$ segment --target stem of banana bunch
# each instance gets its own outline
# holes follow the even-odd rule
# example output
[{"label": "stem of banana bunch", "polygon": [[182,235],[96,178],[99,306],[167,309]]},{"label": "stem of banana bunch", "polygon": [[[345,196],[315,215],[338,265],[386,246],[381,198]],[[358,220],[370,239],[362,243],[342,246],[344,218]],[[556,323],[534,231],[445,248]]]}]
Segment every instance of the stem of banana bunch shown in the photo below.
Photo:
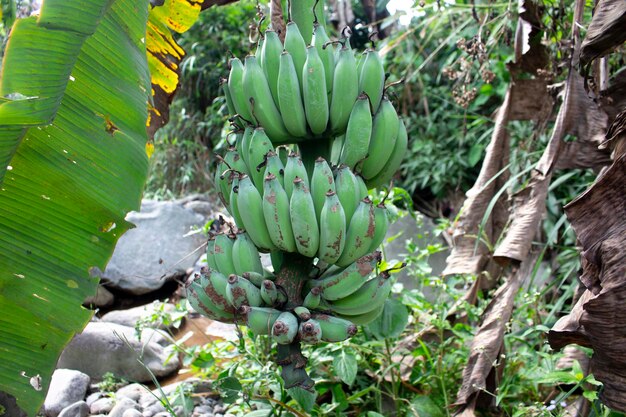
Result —
[{"label": "stem of banana bunch", "polygon": [[298,147],[300,152],[300,155],[307,172],[312,173],[314,169],[316,159],[321,156],[330,164],[330,159],[332,148],[332,141],[330,137],[320,137],[320,138],[308,140],[298,143]]},{"label": "stem of banana bunch", "polygon": [[[302,305],[303,300],[302,291],[304,283],[308,279],[312,266],[312,259],[303,256],[296,253],[284,253],[282,264],[275,280],[275,284],[284,290],[287,296],[287,301],[283,309],[287,311]],[[307,390],[311,390],[314,384],[313,380],[307,374],[305,368],[308,359],[302,355],[300,342],[297,337],[292,343],[285,345],[278,344],[277,363],[282,366],[281,375],[284,381],[286,388],[299,387]]]}]

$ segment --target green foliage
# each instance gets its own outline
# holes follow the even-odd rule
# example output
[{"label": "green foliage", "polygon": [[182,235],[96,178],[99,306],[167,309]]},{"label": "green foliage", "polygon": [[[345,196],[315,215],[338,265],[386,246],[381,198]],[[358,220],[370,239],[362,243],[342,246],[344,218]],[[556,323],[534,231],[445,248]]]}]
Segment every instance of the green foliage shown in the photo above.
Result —
[{"label": "green foliage", "polygon": [[128,385],[128,381],[122,378],[118,378],[112,372],[107,372],[102,376],[102,380],[96,384],[99,391],[109,394],[113,394],[123,386]]}]

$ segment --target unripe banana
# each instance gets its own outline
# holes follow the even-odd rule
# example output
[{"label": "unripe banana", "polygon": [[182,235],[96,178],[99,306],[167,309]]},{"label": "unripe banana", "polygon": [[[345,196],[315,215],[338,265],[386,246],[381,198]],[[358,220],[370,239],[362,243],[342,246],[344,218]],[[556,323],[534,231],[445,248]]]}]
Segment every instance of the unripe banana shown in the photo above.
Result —
[{"label": "unripe banana", "polygon": [[391,289],[391,282],[388,272],[383,271],[376,277],[368,281],[364,284],[357,291],[350,295],[341,299],[331,302],[326,302],[325,306],[335,313],[343,315],[359,315],[367,313],[380,307],[388,297]]},{"label": "unripe banana", "polygon": [[258,190],[263,190],[263,184],[265,169],[266,156],[268,152],[275,150],[270,139],[263,128],[257,128],[254,131],[250,139],[248,150],[247,162],[250,173],[250,178]]},{"label": "unripe banana", "polygon": [[374,188],[387,183],[393,178],[393,176],[400,166],[407,150],[408,138],[406,128],[403,121],[399,120],[399,131],[393,151],[389,159],[380,172],[373,178],[366,181],[368,188]]},{"label": "unripe banana", "polygon": [[237,202],[240,216],[244,227],[251,239],[258,248],[268,251],[276,249],[270,237],[265,221],[263,210],[263,200],[259,192],[248,176],[244,176],[239,180],[238,195]]},{"label": "unripe banana", "polygon": [[371,200],[367,197],[360,202],[351,220],[347,229],[346,241],[344,249],[336,264],[341,267],[347,266],[366,254],[369,253],[369,249],[372,245],[374,239],[376,226],[374,209]]},{"label": "unripe banana", "polygon": [[295,338],[298,332],[298,324],[297,317],[293,314],[289,312],[283,312],[279,316],[274,323],[272,327],[272,335],[276,342],[280,344],[288,344],[292,342]]},{"label": "unripe banana", "polygon": [[301,88],[295,65],[289,53],[285,50],[280,56],[280,65],[277,82],[277,91],[279,108],[281,112],[283,122],[288,132],[295,137],[303,137],[307,135],[307,121],[301,93]]},{"label": "unripe banana", "polygon": [[295,1],[289,2],[290,15],[292,20],[299,28],[303,38],[303,40],[307,45],[311,43],[313,31],[313,21],[311,17],[315,6],[315,12],[319,18],[323,16],[323,7],[324,3],[323,1],[309,0],[299,0]]},{"label": "unripe banana", "polygon": [[389,223],[388,214],[388,210],[384,203],[380,203],[374,207],[375,225],[375,231],[373,239],[368,251],[371,252],[376,250],[381,244],[385,238],[388,228]]},{"label": "unripe banana", "polygon": [[255,56],[250,55],[245,58],[245,63],[243,75],[243,85],[245,97],[251,104],[254,117],[265,130],[268,136],[276,143],[282,143],[288,141],[290,138],[282,121],[282,117],[272,97],[271,91],[264,73],[262,69],[259,65]]},{"label": "unripe banana", "polygon": [[274,323],[280,315],[281,311],[272,308],[262,307],[253,307],[244,305],[239,308],[238,313],[243,316],[246,326],[256,335],[270,335],[272,327]]},{"label": "unripe banana", "polygon": [[223,309],[216,305],[205,291],[200,282],[200,277],[197,273],[195,278],[187,282],[186,286],[187,294],[187,299],[194,310],[213,320],[217,320],[226,323],[235,323],[233,308],[229,306],[228,311]]},{"label": "unripe banana", "polygon": [[318,307],[320,303],[321,299],[321,288],[317,287],[313,287],[306,295],[303,302],[303,306],[310,309],[314,309]]},{"label": "unripe banana", "polygon": [[319,225],[320,227],[320,240],[318,254],[318,258],[325,262],[332,264],[338,260],[344,248],[346,235],[346,223],[344,211],[335,192],[329,191],[326,195],[326,200],[321,212]]},{"label": "unripe banana", "polygon": [[207,256],[206,258],[208,267],[212,269],[216,269],[215,257],[214,248],[215,242],[215,238],[214,236],[210,236],[207,243]]},{"label": "unripe banana", "polygon": [[369,145],[368,155],[361,167],[361,174],[366,180],[374,177],[382,170],[392,153],[398,136],[399,128],[399,120],[398,115],[392,103],[385,97],[384,97],[379,110],[374,117],[373,122],[372,133]]},{"label": "unripe banana", "polygon": [[307,308],[303,306],[299,306],[294,308],[294,313],[298,318],[301,321],[306,321],[310,319],[311,317],[311,313],[308,308]]},{"label": "unripe banana", "polygon": [[[345,136],[343,133],[342,135],[335,137],[332,142],[329,161],[331,164],[335,165],[339,164]],[[351,107],[349,111],[347,112],[351,112],[352,107]]]},{"label": "unripe banana", "polygon": [[253,283],[256,287],[261,288],[263,281],[267,280],[268,279],[272,280],[276,278],[273,276],[266,276],[265,274],[265,270],[261,273],[250,271],[244,272],[240,275],[244,278]]},{"label": "unripe banana", "polygon": [[358,330],[356,325],[347,320],[325,314],[313,314],[312,319],[318,322],[322,331],[321,338],[323,341],[330,342],[340,342],[348,339],[356,334]]},{"label": "unripe banana", "polygon": [[311,179],[311,185],[310,189],[313,200],[317,218],[320,219],[321,211],[326,199],[326,193],[329,191],[336,191],[333,174],[331,169],[326,160],[320,157],[316,159],[313,172]]},{"label": "unripe banana", "polygon": [[325,77],[326,89],[327,94],[331,92],[333,87],[333,79],[335,67],[334,52],[328,36],[323,25],[319,24],[314,24],[314,29],[313,33],[312,44],[317,50],[317,52],[323,64]]},{"label": "unripe banana", "polygon": [[297,153],[291,152],[288,156],[284,171],[284,188],[289,198],[291,198],[292,192],[294,185],[293,181],[298,177],[303,181],[305,186],[309,189],[309,181],[308,174],[300,157]]},{"label": "unripe banana", "polygon": [[248,125],[245,129],[241,140],[240,155],[244,161],[248,169],[248,176],[252,169],[257,167],[251,167],[251,166],[247,158],[248,158],[251,140],[253,134],[255,129],[249,126]]},{"label": "unripe banana", "polygon": [[349,225],[353,215],[361,199],[359,195],[360,193],[359,184],[357,178],[350,168],[345,165],[340,165],[337,170],[335,177],[335,188],[338,197],[344,210],[344,213],[346,217],[346,223]]},{"label": "unripe banana", "polygon": [[274,250],[270,252],[270,258],[272,266],[274,273],[278,273],[281,270],[284,257],[284,252],[283,252],[279,250]]},{"label": "unripe banana", "polygon": [[364,325],[368,324],[380,316],[384,309],[385,304],[384,302],[381,306],[366,313],[358,315],[343,315],[337,314],[336,317],[342,318],[348,320],[353,323],[357,325]]},{"label": "unripe banana", "polygon": [[344,138],[343,148],[340,158],[340,162],[347,165],[353,170],[358,163],[364,160],[367,155],[372,129],[372,117],[370,111],[370,105],[367,95],[361,94],[358,98],[352,109]]},{"label": "unripe banana", "polygon": [[276,31],[270,30],[265,31],[265,38],[261,52],[262,56],[262,66],[275,104],[278,106],[278,82],[280,62],[280,57],[283,47],[283,46]]},{"label": "unripe banana", "polygon": [[312,258],[317,254],[319,246],[319,227],[312,197],[302,178],[296,177],[293,182],[293,190],[290,201],[289,208],[289,217],[291,222],[292,230],[297,250],[302,255]]},{"label": "unripe banana", "polygon": [[223,205],[228,208],[229,204],[229,194],[232,186],[231,175],[233,172],[229,170],[227,166],[223,161],[224,160],[219,160],[216,166],[215,176],[214,177],[215,187],[218,192],[218,196]]},{"label": "unripe banana", "polygon": [[266,154],[266,164],[264,174],[266,178],[270,174],[274,175],[278,181],[281,187],[284,187],[284,166],[278,154],[274,151],[271,151]]},{"label": "unripe banana", "polygon": [[366,93],[370,100],[372,109],[371,111],[375,114],[378,110],[383,94],[384,89],[385,75],[383,64],[376,50],[369,49],[366,50],[362,59],[362,66],[359,75],[359,91]]},{"label": "unripe banana", "polygon": [[313,344],[318,344],[321,340],[322,334],[322,330],[320,324],[316,320],[310,319],[300,323],[298,333],[299,338],[302,343]]},{"label": "unripe banana", "polygon": [[234,268],[237,275],[241,275],[247,272],[255,272],[259,274],[264,274],[259,252],[247,233],[243,232],[238,232],[236,236],[232,251]]},{"label": "unripe banana", "polygon": [[239,213],[238,205],[237,201],[238,195],[238,187],[240,175],[238,173],[234,178],[232,184],[232,189],[230,193],[229,200],[229,206],[227,206],[227,209],[232,216],[238,229],[243,229],[243,222]]},{"label": "unripe banana", "polygon": [[356,63],[353,52],[346,47],[342,47],[339,53],[339,57],[335,68],[333,82],[333,88],[331,96],[330,113],[330,124],[332,131],[339,135],[345,132],[352,109],[359,94],[359,76],[357,72]]},{"label": "unripe banana", "polygon": [[260,288],[262,298],[265,303],[270,306],[275,306],[283,304],[287,301],[286,296],[271,280],[264,280]]},{"label": "unripe banana", "polygon": [[252,115],[251,106],[246,94],[244,93],[243,78],[244,67],[241,61],[237,57],[230,59],[230,68],[231,68],[228,80],[228,86],[236,113],[240,115],[244,119],[250,123],[256,123],[256,119],[254,119]]},{"label": "unripe banana", "polygon": [[302,82],[303,88],[303,98],[306,117],[309,126],[314,135],[321,135],[326,129],[329,117],[329,112],[327,90],[323,63],[314,46],[309,46],[307,49],[307,58],[303,70]]},{"label": "unripe banana", "polygon": [[226,297],[229,303],[236,309],[237,309],[243,305],[247,305],[255,307],[261,306],[263,302],[259,288],[244,278],[231,273],[228,278],[226,289]]},{"label": "unripe banana", "polygon": [[358,175],[356,176],[357,180],[359,192],[359,200],[360,200],[368,196],[368,188],[362,176]]},{"label": "unripe banana", "polygon": [[291,55],[298,79],[298,83],[301,90],[302,82],[302,73],[306,59],[306,44],[304,40],[297,24],[293,22],[289,22],[286,26],[286,32],[284,42],[284,49]]},{"label": "unripe banana", "polygon": [[232,115],[236,114],[237,112],[234,106],[228,85],[228,79],[221,77],[219,81],[219,84],[222,89],[224,93],[226,103],[229,114]]},{"label": "unripe banana", "polygon": [[261,33],[259,33],[259,37],[255,51],[254,56],[256,57],[258,62],[262,69],[263,65],[263,58],[262,54],[264,41],[264,35]]},{"label": "unripe banana", "polygon": [[270,173],[265,178],[263,201],[263,209],[266,226],[273,244],[282,251],[291,252],[296,252],[296,246],[291,225],[289,213],[289,200],[286,193],[279,183],[276,177]]},{"label": "unripe banana", "polygon": [[306,284],[314,287],[318,287],[322,290],[321,295],[325,300],[331,301],[341,299],[352,294],[362,287],[371,273],[375,270],[376,266],[381,259],[381,252],[374,252],[360,258],[345,268],[325,277],[313,280]]},{"label": "unripe banana", "polygon": [[214,257],[217,271],[218,271],[222,274],[227,275],[234,274],[235,270],[232,253],[234,242],[234,236],[224,233],[216,235],[215,239],[214,250]]},{"label": "unripe banana", "polygon": [[229,147],[226,152],[224,156],[224,161],[227,166],[238,173],[249,174],[247,166],[243,160],[241,156],[237,151],[236,147]]}]

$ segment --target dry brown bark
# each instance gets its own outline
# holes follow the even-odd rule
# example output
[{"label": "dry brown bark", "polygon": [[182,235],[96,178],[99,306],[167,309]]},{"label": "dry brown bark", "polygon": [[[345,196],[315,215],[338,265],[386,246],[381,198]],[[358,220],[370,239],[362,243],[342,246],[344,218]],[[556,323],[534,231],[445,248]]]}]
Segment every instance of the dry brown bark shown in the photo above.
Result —
[{"label": "dry brown bark", "polygon": [[610,53],[613,49],[626,41],[626,1],[622,0],[599,0],[595,8],[593,19],[589,26],[584,40],[582,44],[580,59],[582,64],[585,65],[597,58]]}]

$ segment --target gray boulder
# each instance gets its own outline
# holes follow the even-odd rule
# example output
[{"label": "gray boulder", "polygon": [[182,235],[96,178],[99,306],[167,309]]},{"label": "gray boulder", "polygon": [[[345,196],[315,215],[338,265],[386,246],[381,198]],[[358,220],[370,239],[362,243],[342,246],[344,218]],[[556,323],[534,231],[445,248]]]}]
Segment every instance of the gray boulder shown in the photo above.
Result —
[{"label": "gray boulder", "polygon": [[140,212],[132,212],[127,215],[127,220],[137,226],[128,231],[119,239],[112,257],[104,272],[99,274],[109,286],[136,295],[152,292],[162,287],[167,281],[184,275],[187,270],[193,267],[201,252],[196,250],[207,240],[201,233],[190,233],[193,229],[202,227],[206,221],[204,217],[175,203],[143,200]]},{"label": "gray boulder", "polygon": [[95,295],[91,297],[87,297],[83,303],[84,306],[92,308],[95,307],[106,307],[112,305],[114,301],[114,295],[102,285],[97,286],[97,291]]},{"label": "gray boulder", "polygon": [[85,401],[79,401],[66,407],[59,413],[58,417],[86,417],[89,413],[89,407]]},{"label": "gray boulder", "polygon": [[111,411],[115,404],[115,400],[110,397],[102,397],[91,403],[89,409],[91,414],[106,414]]},{"label": "gray boulder", "polygon": [[108,417],[122,417],[126,411],[131,409],[140,410],[140,406],[134,401],[128,398],[123,398],[118,400],[113,408],[108,415]]},{"label": "gray boulder", "polygon": [[[76,370],[68,369],[56,369],[52,376],[49,389],[44,402],[43,409],[46,416],[51,417],[57,417],[61,412],[65,408],[84,399],[90,382],[90,377],[84,373]],[[62,368],[68,368],[61,365],[58,365]]]},{"label": "gray boulder", "polygon": [[142,382],[151,381],[150,371],[158,378],[167,375],[179,369],[180,363],[178,355],[171,355],[174,347],[164,335],[156,330],[147,328],[142,331],[141,340],[138,339],[134,328],[113,323],[95,322],[90,322],[82,333],[76,335],[62,353],[57,366],[80,370],[95,379],[100,379],[105,373],[110,372],[116,376],[129,380]]},{"label": "gray boulder", "polygon": [[[150,304],[133,308],[124,310],[114,310],[102,316],[100,321],[115,323],[131,327],[135,327],[136,322],[149,318],[155,314],[155,312],[160,312],[166,314],[174,313],[176,309],[174,305],[169,303]],[[161,329],[166,329],[167,327],[161,322],[156,322],[153,327]]]}]

